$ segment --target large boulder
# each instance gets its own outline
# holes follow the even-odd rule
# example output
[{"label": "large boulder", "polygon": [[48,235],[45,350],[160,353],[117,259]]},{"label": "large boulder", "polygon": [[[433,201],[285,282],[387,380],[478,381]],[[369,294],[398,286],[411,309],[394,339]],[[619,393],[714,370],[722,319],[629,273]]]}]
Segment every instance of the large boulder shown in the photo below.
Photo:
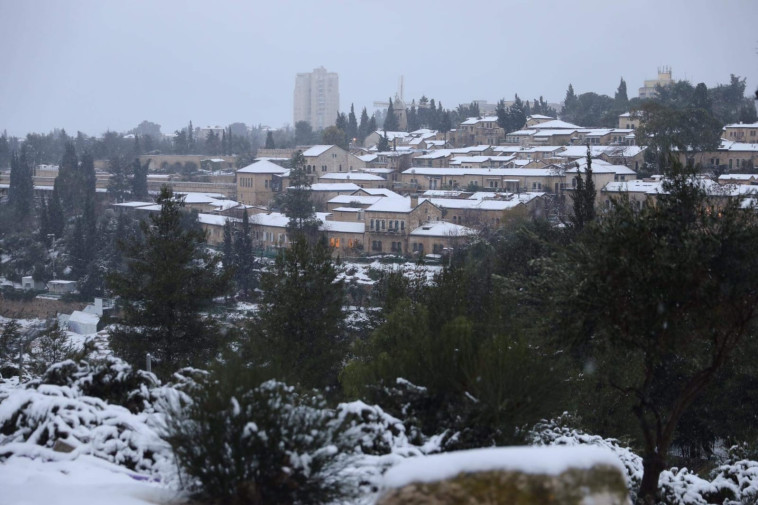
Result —
[{"label": "large boulder", "polygon": [[384,478],[384,490],[377,501],[377,505],[483,504],[526,505],[629,505],[629,499],[621,463],[611,451],[599,447],[579,446],[572,447],[555,446],[551,447],[515,447],[468,450],[408,459],[388,470]]}]

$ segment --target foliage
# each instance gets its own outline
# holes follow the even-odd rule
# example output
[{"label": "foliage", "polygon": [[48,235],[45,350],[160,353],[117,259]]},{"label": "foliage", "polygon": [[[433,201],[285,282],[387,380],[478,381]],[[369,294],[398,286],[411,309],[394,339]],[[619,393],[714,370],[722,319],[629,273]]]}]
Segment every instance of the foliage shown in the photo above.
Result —
[{"label": "foliage", "polygon": [[399,131],[399,120],[396,115],[394,111],[393,105],[392,98],[389,98],[389,104],[383,125],[383,129],[386,131]]},{"label": "foliage", "polygon": [[595,207],[596,192],[593,179],[591,151],[589,145],[587,146],[586,165],[584,169],[584,177],[581,171],[577,172],[576,182],[576,186],[572,194],[573,206],[573,212],[572,221],[573,225],[577,230],[581,230],[592,221],[595,219],[596,212]]},{"label": "foliage", "polygon": [[344,355],[345,345],[343,334],[343,313],[344,289],[341,281],[336,281],[336,271],[331,259],[331,251],[324,238],[311,243],[303,234],[297,234],[290,243],[290,247],[281,251],[271,269],[263,274],[261,281],[263,292],[258,314],[249,329],[253,342],[253,356],[259,362],[268,364],[272,371],[272,376],[307,387],[327,388],[335,385]]},{"label": "foliage", "polygon": [[592,361],[597,364],[597,375],[631,402],[633,414],[638,423],[644,449],[645,469],[641,493],[646,500],[651,500],[681,418],[745,339],[753,335],[758,297],[758,260],[752,252],[758,245],[758,221],[754,212],[741,209],[736,201],[725,202],[708,199],[692,174],[674,163],[671,177],[657,203],[636,211],[628,201],[618,201],[580,238],[553,261],[546,263],[543,289],[538,296],[550,297],[555,304],[554,323],[558,335],[575,343],[574,350],[581,362]]},{"label": "foliage", "polygon": [[289,185],[283,199],[283,207],[284,213],[289,219],[287,228],[290,235],[302,233],[312,237],[317,231],[319,223],[315,217],[314,206],[311,199],[310,178],[306,172],[305,159],[301,151],[296,151],[290,161],[290,170]]},{"label": "foliage", "polygon": [[328,503],[347,495],[349,483],[340,474],[349,461],[346,454],[354,448],[354,442],[343,435],[343,429],[335,411],[327,408],[322,397],[317,394],[300,394],[291,387],[276,381],[260,382],[255,380],[255,373],[235,367],[235,373],[223,372],[204,378],[189,391],[191,403],[185,410],[174,412],[169,422],[168,438],[181,468],[190,478],[190,489],[201,499],[212,503],[283,504]]},{"label": "foliage", "polygon": [[391,150],[391,147],[385,130],[383,135],[380,136],[377,146],[377,150],[380,152],[387,152]]},{"label": "foliage", "polygon": [[113,348],[132,364],[142,363],[148,352],[158,361],[157,369],[164,375],[189,364],[204,363],[217,348],[217,334],[214,323],[199,313],[215,297],[225,292],[228,285],[228,275],[219,271],[219,258],[205,250],[205,235],[200,229],[184,223],[183,201],[174,197],[170,189],[163,187],[158,200],[162,210],[141,223],[143,238],[135,237],[119,244],[126,258],[126,270],[112,273],[108,278],[108,283],[114,294],[120,297],[124,309],[123,325],[118,327],[111,336]]}]

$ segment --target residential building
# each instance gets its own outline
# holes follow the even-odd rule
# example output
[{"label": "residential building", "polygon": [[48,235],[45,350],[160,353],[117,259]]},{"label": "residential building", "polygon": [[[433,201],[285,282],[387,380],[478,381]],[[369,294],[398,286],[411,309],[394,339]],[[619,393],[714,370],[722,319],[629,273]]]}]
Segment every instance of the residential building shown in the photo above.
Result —
[{"label": "residential building", "polygon": [[339,109],[339,81],[337,73],[329,72],[322,66],[308,73],[297,73],[294,92],[294,107],[293,124],[302,121],[308,121],[314,130],[318,131],[335,124]]},{"label": "residential building", "polygon": [[306,169],[306,173],[314,175],[313,179],[317,178],[327,173],[338,172],[349,172],[366,167],[366,162],[356,156],[336,145],[315,145],[305,150],[302,154],[305,159]]},{"label": "residential building", "polygon": [[758,123],[751,123],[747,124],[739,123],[726,125],[723,130],[722,138],[730,141],[748,143],[758,143]]}]

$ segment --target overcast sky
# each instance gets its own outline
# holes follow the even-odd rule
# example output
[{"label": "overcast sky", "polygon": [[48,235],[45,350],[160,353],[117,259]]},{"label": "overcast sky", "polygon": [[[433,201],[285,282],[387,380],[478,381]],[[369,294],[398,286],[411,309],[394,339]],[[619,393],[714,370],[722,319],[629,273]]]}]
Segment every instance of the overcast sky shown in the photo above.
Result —
[{"label": "overcast sky", "polygon": [[501,98],[544,96],[549,102],[561,102],[570,82],[578,94],[591,90],[612,96],[623,76],[632,98],[645,79],[655,78],[658,66],[671,65],[674,78],[713,85],[729,81],[730,72],[747,78],[748,92],[758,88],[758,1],[754,0],[556,0],[356,1],[304,0],[228,1],[186,0],[0,0],[0,129],[19,136],[31,131],[46,132],[57,127],[98,135],[107,130],[126,131],[146,119],[160,124],[165,134],[192,122],[197,126],[242,122],[280,127],[291,122],[295,74],[321,66],[339,74],[341,111],[355,104],[356,112],[396,93],[400,74],[405,77],[405,100],[425,95],[440,100],[447,109],[478,98],[494,102]]}]

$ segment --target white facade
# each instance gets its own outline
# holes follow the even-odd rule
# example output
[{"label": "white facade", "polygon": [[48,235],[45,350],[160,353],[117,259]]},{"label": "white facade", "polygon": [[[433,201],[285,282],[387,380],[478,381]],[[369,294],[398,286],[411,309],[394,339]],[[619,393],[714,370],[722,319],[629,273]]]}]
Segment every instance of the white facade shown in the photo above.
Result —
[{"label": "white facade", "polygon": [[314,130],[320,130],[335,124],[339,109],[339,89],[338,74],[333,72],[327,72],[324,67],[320,67],[309,73],[298,73],[296,77],[294,96],[294,106],[293,125],[300,121],[308,121]]}]

